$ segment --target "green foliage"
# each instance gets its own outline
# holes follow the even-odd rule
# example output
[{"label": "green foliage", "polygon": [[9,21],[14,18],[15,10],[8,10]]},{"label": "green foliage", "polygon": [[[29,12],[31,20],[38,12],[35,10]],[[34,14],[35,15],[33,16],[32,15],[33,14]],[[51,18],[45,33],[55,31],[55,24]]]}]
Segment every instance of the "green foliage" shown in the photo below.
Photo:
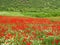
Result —
[{"label": "green foliage", "polygon": [[50,17],[54,16],[52,17],[59,16],[60,16],[60,0],[0,0],[0,11],[12,11],[16,12],[14,11],[18,12],[22,12],[22,14],[35,17]]}]

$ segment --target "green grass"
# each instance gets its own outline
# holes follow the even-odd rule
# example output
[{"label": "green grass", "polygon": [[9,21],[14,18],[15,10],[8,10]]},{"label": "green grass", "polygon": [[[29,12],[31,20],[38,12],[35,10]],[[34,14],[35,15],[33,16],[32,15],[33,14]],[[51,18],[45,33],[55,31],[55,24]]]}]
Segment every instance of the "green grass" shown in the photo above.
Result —
[{"label": "green grass", "polygon": [[[8,0],[10,1],[6,0],[0,0],[0,15],[5,16],[3,15],[8,16],[25,16],[38,17],[53,17],[60,16],[60,0],[55,1],[57,0]],[[2,11],[2,12],[1,13],[1,11]]]},{"label": "green grass", "polygon": [[45,17],[43,18],[48,17],[56,17],[60,16],[60,11],[56,12],[58,11],[53,12],[55,11],[50,12],[52,11],[48,12],[49,11],[45,12],[19,12],[7,11],[0,11],[0,15],[3,16],[19,16],[32,17]]},{"label": "green grass", "polygon": [[0,11],[0,16],[24,16],[24,15],[20,13],[22,12],[17,12],[5,11]]}]

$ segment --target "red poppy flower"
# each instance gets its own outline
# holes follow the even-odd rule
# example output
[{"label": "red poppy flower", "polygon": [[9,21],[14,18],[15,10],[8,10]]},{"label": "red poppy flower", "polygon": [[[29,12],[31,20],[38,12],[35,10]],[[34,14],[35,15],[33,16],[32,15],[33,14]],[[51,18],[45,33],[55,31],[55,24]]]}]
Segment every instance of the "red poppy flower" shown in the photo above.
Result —
[{"label": "red poppy flower", "polygon": [[5,35],[5,34],[1,32],[0,33],[0,37],[6,36]]},{"label": "red poppy flower", "polygon": [[51,32],[47,33],[48,36],[53,36],[55,35]]},{"label": "red poppy flower", "polygon": [[5,37],[5,39],[10,39],[14,36],[12,34],[8,33]]},{"label": "red poppy flower", "polygon": [[31,45],[33,43],[31,42],[26,42],[26,45]]}]

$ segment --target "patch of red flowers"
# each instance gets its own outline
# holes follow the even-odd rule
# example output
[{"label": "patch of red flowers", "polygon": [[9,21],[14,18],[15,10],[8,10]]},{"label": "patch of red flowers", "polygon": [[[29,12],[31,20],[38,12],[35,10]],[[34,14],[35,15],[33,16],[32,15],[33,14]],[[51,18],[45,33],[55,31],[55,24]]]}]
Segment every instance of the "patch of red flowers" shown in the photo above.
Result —
[{"label": "patch of red flowers", "polygon": [[[5,32],[10,29],[10,30],[17,31],[19,32],[20,30],[20,35],[18,36],[23,36],[25,39],[22,41],[24,42],[28,39],[32,40],[38,38],[41,40],[45,40],[44,39],[37,36],[40,36],[44,33],[45,35],[52,36],[56,35],[56,36],[60,35],[60,21],[56,21],[52,22],[53,21],[47,18],[34,18],[20,17],[14,17],[4,16],[0,16],[0,37],[6,36],[5,37],[5,39],[9,39],[13,38],[13,35],[10,33],[9,33],[5,35]],[[31,45],[31,42],[26,42],[26,45]],[[60,40],[55,40],[55,41],[57,45]],[[47,32],[43,32],[43,31],[47,31]],[[51,29],[52,31],[50,31]],[[37,32],[38,30],[38,34]],[[50,32],[48,32],[49,30]],[[13,24],[14,24],[14,25],[13,26]],[[3,25],[3,26],[2,27],[2,25]],[[7,25],[7,26],[6,27],[6,25]],[[42,33],[41,34],[41,32],[42,32]]]}]

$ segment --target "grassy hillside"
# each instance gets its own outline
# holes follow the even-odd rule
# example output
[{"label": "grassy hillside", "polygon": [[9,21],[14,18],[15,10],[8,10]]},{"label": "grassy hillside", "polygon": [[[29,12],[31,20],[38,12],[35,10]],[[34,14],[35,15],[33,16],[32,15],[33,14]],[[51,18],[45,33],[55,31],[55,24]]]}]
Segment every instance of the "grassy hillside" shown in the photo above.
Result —
[{"label": "grassy hillside", "polygon": [[60,0],[0,0],[0,11],[15,11],[13,12],[17,11],[15,12],[20,12],[24,15],[28,15],[38,17],[44,17],[49,16],[47,17],[54,16],[60,16]]}]

